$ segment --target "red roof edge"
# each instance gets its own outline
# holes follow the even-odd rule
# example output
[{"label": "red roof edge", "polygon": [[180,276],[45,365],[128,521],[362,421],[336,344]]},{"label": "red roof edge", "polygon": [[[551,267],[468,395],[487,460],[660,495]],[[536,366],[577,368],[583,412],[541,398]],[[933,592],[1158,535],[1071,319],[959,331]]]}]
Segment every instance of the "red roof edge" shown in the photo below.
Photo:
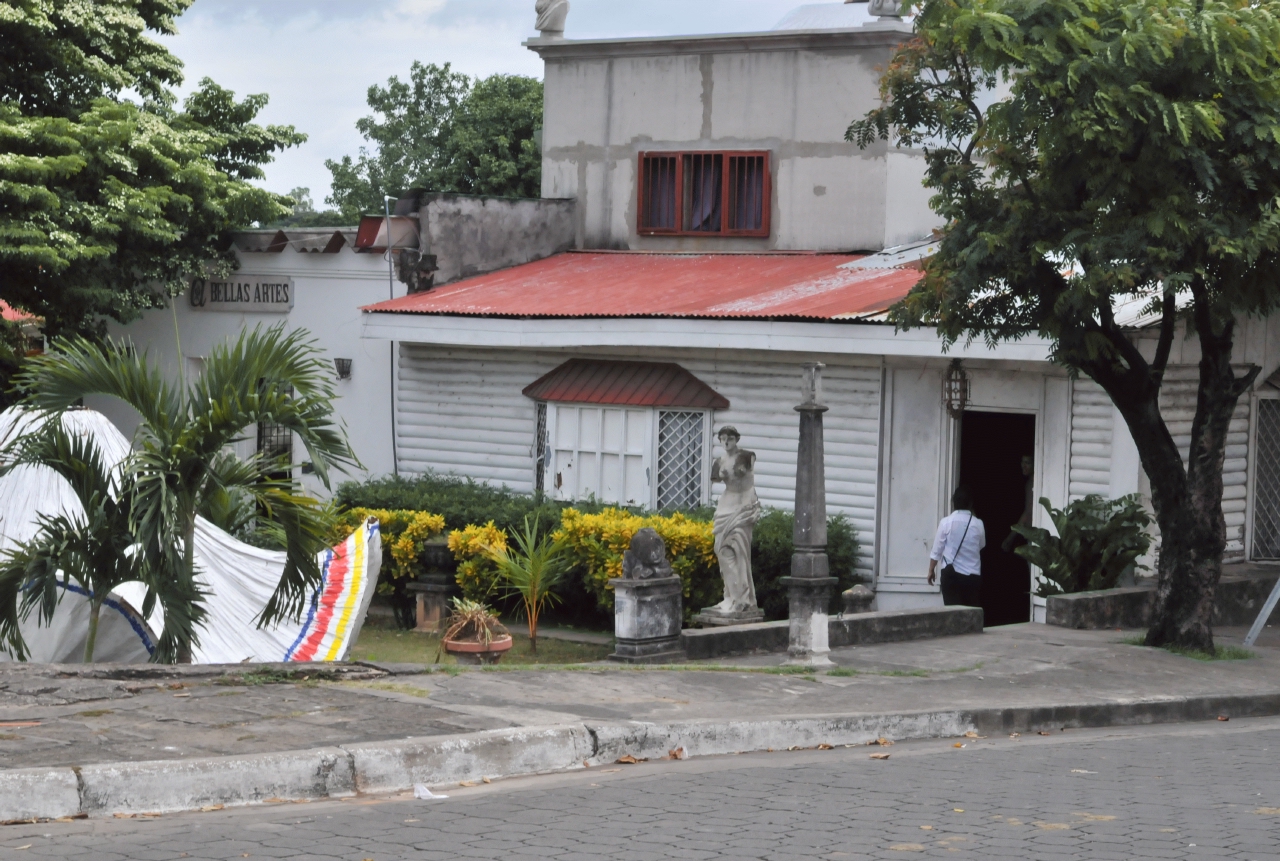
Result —
[{"label": "red roof edge", "polygon": [[709,409],[728,409],[731,404],[728,400],[681,366],[673,363],[580,359],[570,359],[525,387],[522,394],[535,400],[571,403]]}]

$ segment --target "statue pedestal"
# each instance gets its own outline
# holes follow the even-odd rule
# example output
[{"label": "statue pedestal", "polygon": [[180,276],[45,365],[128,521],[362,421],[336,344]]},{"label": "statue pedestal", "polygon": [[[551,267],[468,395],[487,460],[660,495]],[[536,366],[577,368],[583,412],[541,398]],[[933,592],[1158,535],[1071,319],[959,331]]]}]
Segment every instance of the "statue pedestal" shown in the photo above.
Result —
[{"label": "statue pedestal", "polygon": [[684,654],[679,642],[682,625],[682,583],[678,576],[667,577],[644,579],[616,578],[612,581],[615,607],[615,652],[607,657],[611,660],[629,663],[656,663],[684,660]]},{"label": "statue pedestal", "polygon": [[719,611],[714,608],[705,608],[691,619],[694,623],[702,627],[717,627],[746,624],[764,621],[764,612],[758,607],[743,611],[735,612],[727,612]]},{"label": "statue pedestal", "polygon": [[421,632],[437,632],[441,623],[449,614],[449,600],[458,591],[455,585],[442,582],[416,581],[406,585],[406,590],[416,595],[415,630]]}]

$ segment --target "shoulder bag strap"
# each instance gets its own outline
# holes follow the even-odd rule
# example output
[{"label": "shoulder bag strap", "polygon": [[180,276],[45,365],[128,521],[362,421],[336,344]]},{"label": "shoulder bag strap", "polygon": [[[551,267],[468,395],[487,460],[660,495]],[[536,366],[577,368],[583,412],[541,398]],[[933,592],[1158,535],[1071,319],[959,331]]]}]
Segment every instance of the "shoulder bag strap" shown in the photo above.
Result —
[{"label": "shoulder bag strap", "polygon": [[963,546],[964,539],[967,538],[967,533],[973,519],[972,512],[966,525],[966,529],[962,535],[961,541],[958,543],[956,552],[951,562],[946,564],[949,566],[953,564]]}]

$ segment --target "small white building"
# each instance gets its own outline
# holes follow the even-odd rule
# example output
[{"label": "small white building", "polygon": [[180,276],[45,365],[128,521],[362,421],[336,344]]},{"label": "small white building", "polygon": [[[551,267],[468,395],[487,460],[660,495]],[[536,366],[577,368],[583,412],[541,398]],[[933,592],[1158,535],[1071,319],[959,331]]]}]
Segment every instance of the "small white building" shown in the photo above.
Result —
[{"label": "small white building", "polygon": [[[576,199],[575,250],[366,307],[365,337],[399,343],[396,442],[401,472],[440,470],[566,499],[585,497],[662,508],[714,501],[707,471],[715,427],[732,424],[757,454],[757,487],[765,505],[793,505],[800,364],[824,362],[828,509],[846,514],[860,531],[863,573],[874,580],[881,610],[941,603],[937,587],[926,584],[927,558],[936,526],[957,483],[971,486],[991,544],[983,566],[989,624],[1035,617],[1027,568],[997,546],[1023,509],[1022,455],[1035,456],[1034,494],[1060,505],[1091,492],[1114,496],[1146,490],[1135,446],[1105,392],[1049,363],[1047,343],[1028,340],[991,349],[959,346],[946,354],[933,331],[894,332],[882,313],[913,285],[935,221],[922,188],[920,155],[882,145],[863,152],[843,140],[847,124],[877,103],[879,70],[910,29],[899,21],[850,26],[839,20],[833,28],[677,38],[599,40],[535,39],[526,44],[546,61],[543,194]],[[1241,402],[1228,444],[1225,497],[1232,559],[1280,557],[1280,391],[1263,386]],[[1180,340],[1166,378],[1164,409],[1185,448],[1188,442],[1197,363],[1194,340]],[[1280,321],[1249,321],[1240,327],[1239,361],[1280,365]],[[959,358],[969,387],[967,404],[958,419],[944,405],[944,377]]]}]

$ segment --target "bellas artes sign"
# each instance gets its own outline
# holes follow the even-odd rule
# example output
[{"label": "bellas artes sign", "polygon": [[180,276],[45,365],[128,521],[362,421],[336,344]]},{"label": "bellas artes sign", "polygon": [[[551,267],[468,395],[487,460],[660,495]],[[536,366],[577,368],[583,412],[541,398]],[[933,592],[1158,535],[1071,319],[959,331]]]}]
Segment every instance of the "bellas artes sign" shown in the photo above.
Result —
[{"label": "bellas artes sign", "polygon": [[193,279],[188,296],[193,310],[206,311],[222,311],[256,313],[287,313],[292,309],[294,302],[294,285],[291,277],[237,274],[224,280],[206,279]]}]

